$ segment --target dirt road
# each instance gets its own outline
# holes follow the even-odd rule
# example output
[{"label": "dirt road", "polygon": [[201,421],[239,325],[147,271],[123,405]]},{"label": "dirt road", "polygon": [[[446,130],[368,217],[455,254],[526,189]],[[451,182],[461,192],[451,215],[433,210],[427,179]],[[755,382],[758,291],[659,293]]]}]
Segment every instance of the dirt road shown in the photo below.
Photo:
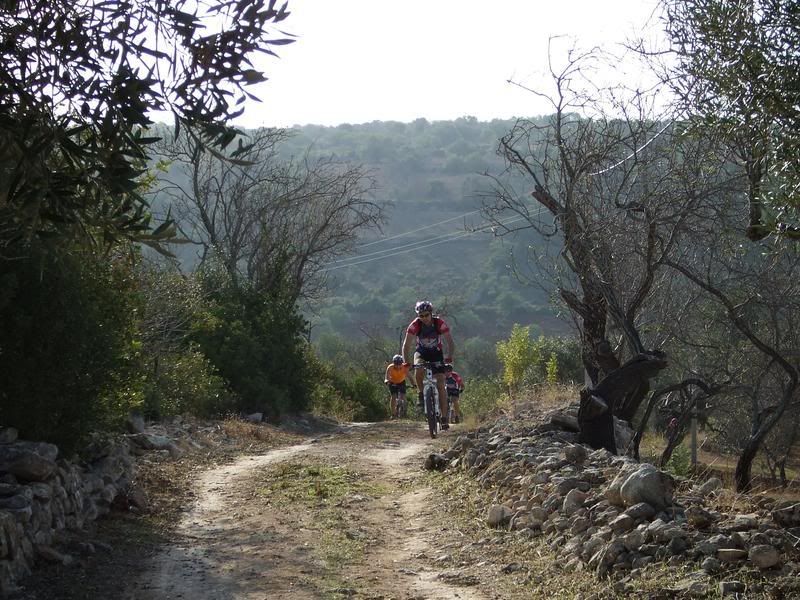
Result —
[{"label": "dirt road", "polygon": [[489,585],[453,566],[448,548],[464,543],[463,535],[443,517],[443,498],[426,480],[431,476],[421,468],[426,454],[445,448],[458,432],[452,430],[431,441],[421,423],[394,422],[344,426],[340,432],[259,455],[241,457],[233,463],[206,471],[198,478],[196,500],[176,526],[173,540],[148,560],[141,575],[121,587],[120,597],[133,600],[196,599],[309,599],[330,598],[409,599],[459,599],[472,600],[495,597]]}]

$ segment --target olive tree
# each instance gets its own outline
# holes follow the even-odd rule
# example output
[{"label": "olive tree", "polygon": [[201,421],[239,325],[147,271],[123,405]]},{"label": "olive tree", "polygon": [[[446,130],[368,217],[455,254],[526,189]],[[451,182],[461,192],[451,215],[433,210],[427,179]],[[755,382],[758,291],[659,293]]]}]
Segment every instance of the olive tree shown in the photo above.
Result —
[{"label": "olive tree", "polygon": [[[677,212],[686,209],[663,202],[671,189],[663,163],[675,159],[668,154],[670,127],[649,117],[648,97],[634,92],[614,106],[618,114],[608,115],[603,104],[610,97],[591,85],[591,72],[605,57],[597,51],[582,53],[570,52],[563,67],[551,67],[552,93],[530,90],[552,102],[553,115],[536,120],[520,120],[500,141],[499,150],[509,170],[496,179],[495,193],[484,204],[484,213],[501,236],[523,228],[533,229],[552,241],[553,255],[528,257],[553,280],[560,297],[574,317],[582,338],[582,358],[591,387],[632,358],[640,356],[663,368],[663,357],[646,349],[640,330],[642,312],[658,287],[660,258],[671,250],[671,230],[681,225]],[[631,420],[646,392],[646,385],[636,385],[613,410],[622,418]],[[519,192],[520,185],[532,191]]]},{"label": "olive tree", "polygon": [[800,13],[794,0],[753,0],[734,2],[723,0],[662,0],[668,44],[667,51],[657,56],[668,59],[663,72],[665,82],[670,86],[685,118],[691,119],[700,127],[711,127],[727,138],[736,151],[736,159],[746,172],[749,181],[746,232],[751,239],[758,240],[774,232],[793,239],[800,239],[799,217],[800,167],[800,107],[797,101],[797,91],[800,86]]},{"label": "olive tree", "polygon": [[176,131],[192,124],[203,143],[225,148],[237,135],[225,122],[242,113],[244,100],[252,96],[246,88],[266,78],[253,64],[259,54],[274,55],[276,47],[293,40],[275,27],[288,17],[287,5],[276,6],[275,0],[260,0],[193,2],[186,0],[145,0],[137,3],[118,0],[14,0],[0,3],[0,203],[0,256],[20,253],[11,247],[37,237],[69,236],[108,245],[122,239],[137,238],[148,243],[169,233],[167,224],[151,232],[150,209],[137,188],[154,139],[145,132],[155,111],[164,111],[173,117]]}]

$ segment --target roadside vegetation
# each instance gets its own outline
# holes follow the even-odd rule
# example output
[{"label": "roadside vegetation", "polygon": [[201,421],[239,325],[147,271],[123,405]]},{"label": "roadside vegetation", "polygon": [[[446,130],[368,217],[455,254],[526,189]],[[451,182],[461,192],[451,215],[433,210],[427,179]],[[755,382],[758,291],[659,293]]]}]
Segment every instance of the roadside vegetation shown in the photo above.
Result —
[{"label": "roadside vegetation", "polygon": [[[588,76],[599,62],[617,60],[598,50],[553,53],[551,78],[533,92],[552,101],[551,115],[483,124],[469,117],[446,123],[373,124],[374,129],[356,127],[239,131],[228,126],[236,111],[227,99],[244,99],[248,85],[264,78],[248,67],[248,56],[292,42],[279,28],[289,12],[256,0],[219,8],[238,51],[195,62],[192,71],[167,70],[161,80],[141,78],[133,64],[190,56],[214,40],[198,33],[207,14],[191,15],[189,3],[177,2],[164,20],[152,21],[156,2],[113,6],[85,21],[63,2],[42,7],[26,0],[0,10],[0,36],[23,42],[3,45],[2,79],[9,82],[0,107],[0,424],[16,427],[21,438],[54,442],[70,455],[96,430],[118,430],[132,411],[154,420],[186,414],[207,417],[260,414],[269,423],[300,411],[364,422],[388,417],[382,374],[415,299],[435,295],[423,284],[397,277],[431,261],[439,292],[431,299],[452,325],[458,345],[457,366],[467,384],[462,406],[470,425],[526,396],[556,393],[577,399],[587,378],[595,386],[629,361],[657,355],[668,366],[626,396],[614,413],[641,431],[638,454],[650,457],[648,430],[665,442],[656,461],[678,473],[686,471],[685,445],[693,415],[701,423],[704,452],[733,457],[736,489],[748,490],[764,476],[787,488],[796,477],[799,369],[797,203],[796,105],[784,96],[797,74],[796,56],[783,53],[798,38],[792,3],[783,1],[731,7],[707,0],[662,2],[668,45],[661,54],[640,49],[657,84],[647,93],[621,85],[599,90]],[[446,206],[447,216],[481,212],[480,230],[495,235],[489,251],[425,256],[401,271],[373,264],[366,275],[335,273],[366,240],[378,241],[395,214],[394,228],[411,224],[402,216]],[[159,108],[173,112],[174,127],[152,123],[148,115]],[[158,31],[152,49],[131,41],[151,27]],[[35,45],[48,61],[36,62],[25,48]],[[252,3],[259,22],[240,18]],[[110,46],[125,64],[110,63]],[[406,183],[415,170],[427,178]],[[676,59],[653,64],[658,55]]]}]

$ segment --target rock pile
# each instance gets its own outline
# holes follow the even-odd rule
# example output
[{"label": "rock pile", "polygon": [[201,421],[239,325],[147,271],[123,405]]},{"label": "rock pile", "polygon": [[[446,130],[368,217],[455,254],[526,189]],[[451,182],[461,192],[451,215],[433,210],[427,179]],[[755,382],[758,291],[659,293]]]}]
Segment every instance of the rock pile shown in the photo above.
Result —
[{"label": "rock pile", "polygon": [[[523,413],[514,418],[501,418],[494,425],[460,436],[440,460],[446,460],[448,469],[465,469],[492,495],[486,521],[489,525],[535,538],[544,538],[568,570],[583,569],[629,581],[643,568],[654,563],[698,566],[694,576],[676,584],[674,589],[687,591],[691,594],[709,593],[710,576],[739,569],[759,573],[770,571],[792,576],[800,572],[798,546],[800,539],[800,504],[778,503],[763,499],[748,513],[725,513],[713,508],[712,498],[723,491],[719,479],[710,479],[701,485],[681,484],[652,465],[577,444],[574,418],[567,409],[549,414],[543,422]],[[734,593],[739,582],[726,580],[724,593]]]}]

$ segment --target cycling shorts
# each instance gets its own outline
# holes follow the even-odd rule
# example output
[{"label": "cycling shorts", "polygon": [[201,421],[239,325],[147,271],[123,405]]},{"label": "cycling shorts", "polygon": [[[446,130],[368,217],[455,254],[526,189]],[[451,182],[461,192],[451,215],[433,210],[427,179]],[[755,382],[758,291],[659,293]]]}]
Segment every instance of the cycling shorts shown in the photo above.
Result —
[{"label": "cycling shorts", "polygon": [[[430,349],[432,350],[423,349],[422,351],[417,350],[414,355],[414,364],[419,365],[428,362],[436,362],[443,363],[444,359],[442,349]],[[435,374],[441,373],[445,373],[447,370],[444,364],[432,368],[432,372]]]},{"label": "cycling shorts", "polygon": [[388,385],[391,394],[402,393],[406,393],[406,382],[404,381],[399,384],[390,383]]}]

